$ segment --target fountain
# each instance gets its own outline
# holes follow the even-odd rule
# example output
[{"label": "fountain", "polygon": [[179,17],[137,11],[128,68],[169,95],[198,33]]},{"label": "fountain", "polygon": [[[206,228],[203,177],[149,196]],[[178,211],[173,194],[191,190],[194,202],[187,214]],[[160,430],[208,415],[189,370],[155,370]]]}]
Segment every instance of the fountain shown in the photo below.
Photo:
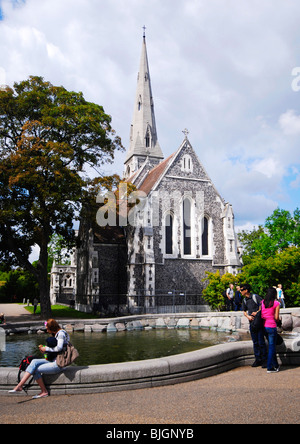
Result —
[{"label": "fountain", "polygon": [[[208,314],[194,313],[193,314],[142,316],[110,320],[82,321],[79,328],[80,321],[72,321],[64,327],[72,327],[74,336],[74,342],[80,353],[85,354],[75,342],[77,337],[88,339],[94,335],[110,340],[127,337],[133,340],[130,346],[131,351],[137,349],[137,336],[151,334],[162,337],[162,343],[167,343],[164,335],[172,331],[186,340],[182,342],[189,344],[191,338],[198,333],[210,336],[217,333],[218,337],[217,344],[199,349],[199,341],[193,352],[183,348],[176,351],[172,348],[161,356],[151,357],[144,355],[137,356],[133,354],[130,361],[125,357],[125,362],[114,362],[91,365],[91,357],[77,365],[68,367],[62,374],[45,377],[45,383],[49,387],[51,394],[69,394],[92,393],[153,387],[189,381],[217,374],[241,366],[248,365],[253,362],[253,349],[252,342],[243,340],[232,342],[228,337],[229,333],[222,327],[226,326],[232,331],[234,325],[241,325],[241,313],[212,313]],[[281,365],[300,365],[300,351],[293,351],[292,345],[295,338],[285,340],[278,350],[279,361]],[[0,367],[0,395],[6,395],[8,390],[15,385],[18,371],[17,367]],[[36,331],[39,325],[31,326],[22,326],[22,331]],[[150,348],[142,339],[141,343],[146,351]],[[29,394],[35,394],[38,386],[33,386]],[[44,336],[39,336],[37,341],[42,344]],[[75,333],[79,329],[83,329],[87,333]],[[222,343],[218,343],[220,335],[224,335]],[[108,331],[104,333],[96,333],[97,329]],[[205,326],[205,330],[199,331],[200,325]],[[112,352],[112,342],[108,348]],[[123,346],[119,345],[118,353]]]}]

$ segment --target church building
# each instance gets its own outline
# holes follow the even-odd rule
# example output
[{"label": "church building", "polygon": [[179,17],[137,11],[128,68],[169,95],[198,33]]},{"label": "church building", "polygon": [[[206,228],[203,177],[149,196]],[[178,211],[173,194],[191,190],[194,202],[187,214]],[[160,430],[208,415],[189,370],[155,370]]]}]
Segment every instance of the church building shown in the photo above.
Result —
[{"label": "church building", "polygon": [[77,251],[77,289],[76,302],[80,305],[107,304],[154,307],[163,295],[181,295],[189,298],[200,297],[204,287],[205,271],[237,274],[241,264],[234,225],[234,214],[232,206],[221,197],[201,163],[188,137],[188,130],[184,130],[182,144],[166,159],[158,139],[145,35],[143,41],[129,145],[124,162],[124,180],[136,186],[136,205],[128,216],[128,223],[121,226],[99,226],[95,220],[82,220],[79,232],[79,247]]}]

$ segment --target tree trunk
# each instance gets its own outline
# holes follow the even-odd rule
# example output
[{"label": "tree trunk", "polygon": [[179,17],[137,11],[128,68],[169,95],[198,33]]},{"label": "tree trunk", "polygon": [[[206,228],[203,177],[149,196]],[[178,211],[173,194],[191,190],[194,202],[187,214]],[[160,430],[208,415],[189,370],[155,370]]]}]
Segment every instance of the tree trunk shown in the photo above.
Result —
[{"label": "tree trunk", "polygon": [[46,320],[52,317],[50,297],[50,291],[48,277],[48,250],[47,250],[49,239],[44,241],[40,247],[40,253],[38,265],[39,276],[38,277],[40,295],[41,317]]},{"label": "tree trunk", "polygon": [[11,251],[14,253],[20,264],[22,266],[35,276],[39,283],[40,295],[41,314],[42,318],[46,320],[51,318],[52,314],[51,310],[50,293],[50,288],[48,280],[48,244],[50,240],[50,236],[47,232],[43,231],[43,241],[39,244],[40,248],[40,254],[37,268],[34,268],[30,262],[29,262],[28,258],[24,256],[22,252],[15,243],[13,233],[9,226],[7,229],[6,238]]},{"label": "tree trunk", "polygon": [[39,277],[40,300],[41,311],[41,315],[42,319],[46,320],[51,318],[52,316],[51,307],[50,296],[50,292],[48,278],[48,274],[47,272],[45,273],[41,273]]}]

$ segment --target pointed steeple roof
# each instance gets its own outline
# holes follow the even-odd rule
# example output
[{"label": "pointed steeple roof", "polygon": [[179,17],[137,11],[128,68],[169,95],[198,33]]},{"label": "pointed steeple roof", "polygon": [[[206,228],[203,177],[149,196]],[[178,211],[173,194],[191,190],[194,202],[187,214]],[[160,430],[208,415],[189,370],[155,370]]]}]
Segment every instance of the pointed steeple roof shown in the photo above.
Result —
[{"label": "pointed steeple roof", "polygon": [[125,164],[134,156],[141,156],[152,157],[162,160],[164,157],[159,144],[158,141],[155,117],[150,75],[146,43],[146,38],[144,32],[141,58],[137,84],[136,97],[134,106],[134,110],[130,136],[130,146],[126,157]]}]

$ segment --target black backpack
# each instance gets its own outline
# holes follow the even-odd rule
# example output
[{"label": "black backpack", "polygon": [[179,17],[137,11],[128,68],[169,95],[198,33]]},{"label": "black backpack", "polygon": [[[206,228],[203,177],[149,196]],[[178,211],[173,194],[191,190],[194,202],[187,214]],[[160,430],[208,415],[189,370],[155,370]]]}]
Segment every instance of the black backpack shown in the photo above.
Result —
[{"label": "black backpack", "polygon": [[[18,376],[18,382],[19,384],[21,380],[21,376],[22,372],[25,372],[28,367],[33,359],[38,359],[38,357],[34,356],[25,356],[27,357],[23,358],[21,362],[20,361]],[[25,385],[24,383],[23,389],[27,395],[28,390],[32,383],[34,378],[33,379],[33,375],[32,378],[31,377]]]}]

